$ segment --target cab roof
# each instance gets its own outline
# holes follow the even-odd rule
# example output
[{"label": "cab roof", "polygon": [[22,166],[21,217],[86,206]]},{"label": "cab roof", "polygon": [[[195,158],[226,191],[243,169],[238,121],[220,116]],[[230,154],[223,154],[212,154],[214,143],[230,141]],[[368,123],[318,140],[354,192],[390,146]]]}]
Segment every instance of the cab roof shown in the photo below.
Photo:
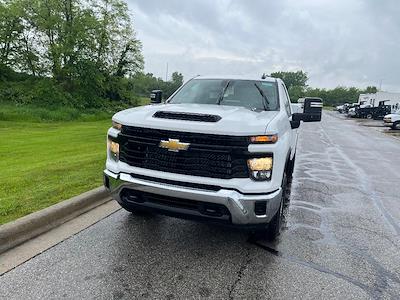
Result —
[{"label": "cab roof", "polygon": [[261,76],[252,76],[234,75],[199,75],[193,78],[194,79],[216,79],[235,80],[253,80],[260,81],[273,82],[277,82],[277,79],[272,77],[267,77],[264,79],[261,78]]}]

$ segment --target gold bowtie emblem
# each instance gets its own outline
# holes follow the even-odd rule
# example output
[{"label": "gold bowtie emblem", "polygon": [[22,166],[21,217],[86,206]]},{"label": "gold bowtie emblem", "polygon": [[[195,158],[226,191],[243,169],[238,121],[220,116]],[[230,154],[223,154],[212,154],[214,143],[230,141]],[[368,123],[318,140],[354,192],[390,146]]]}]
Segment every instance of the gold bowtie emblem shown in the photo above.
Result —
[{"label": "gold bowtie emblem", "polygon": [[161,140],[159,146],[159,147],[163,148],[168,149],[168,151],[178,152],[182,150],[187,150],[190,144],[191,143],[182,143],[177,139],[168,139],[168,141],[164,140]]}]

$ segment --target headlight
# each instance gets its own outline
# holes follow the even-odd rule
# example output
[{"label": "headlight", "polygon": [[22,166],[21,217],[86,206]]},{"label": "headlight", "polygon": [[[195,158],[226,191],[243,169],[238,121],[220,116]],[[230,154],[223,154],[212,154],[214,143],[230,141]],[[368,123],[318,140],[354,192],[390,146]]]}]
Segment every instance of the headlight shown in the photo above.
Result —
[{"label": "headlight", "polygon": [[122,126],[123,125],[117,122],[113,121],[112,122],[112,126],[114,129],[121,130]]},{"label": "headlight", "polygon": [[108,139],[108,149],[110,158],[114,160],[114,161],[118,161],[119,159],[119,143],[116,142],[111,140],[112,139]]},{"label": "headlight", "polygon": [[256,180],[262,181],[263,180],[271,180],[273,162],[273,158],[271,157],[265,157],[263,158],[256,158],[250,159],[247,161],[250,172],[253,179]]}]

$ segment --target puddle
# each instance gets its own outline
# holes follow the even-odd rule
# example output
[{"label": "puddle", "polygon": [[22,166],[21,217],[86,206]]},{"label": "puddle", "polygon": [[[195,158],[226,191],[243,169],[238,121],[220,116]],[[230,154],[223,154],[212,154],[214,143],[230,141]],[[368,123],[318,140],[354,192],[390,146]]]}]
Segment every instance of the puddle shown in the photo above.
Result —
[{"label": "puddle", "polygon": [[368,127],[376,127],[378,128],[383,127],[381,128],[386,127],[384,125],[380,124],[363,124],[363,126]]},{"label": "puddle", "polygon": [[384,133],[391,136],[396,137],[400,137],[400,130],[397,130],[387,129],[382,132]]}]

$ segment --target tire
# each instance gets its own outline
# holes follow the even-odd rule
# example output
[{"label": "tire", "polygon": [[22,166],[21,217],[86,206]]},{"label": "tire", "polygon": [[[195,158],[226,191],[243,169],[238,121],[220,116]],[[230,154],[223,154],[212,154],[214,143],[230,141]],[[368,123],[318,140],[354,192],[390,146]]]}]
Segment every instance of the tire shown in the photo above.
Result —
[{"label": "tire", "polygon": [[280,205],[278,210],[270,222],[267,228],[266,235],[267,240],[272,241],[276,239],[280,234],[282,226],[283,212],[284,207],[286,199],[285,198],[287,195],[288,183],[286,174],[285,172],[283,177],[282,184],[282,189],[281,200]]},{"label": "tire", "polygon": [[368,119],[372,119],[373,117],[373,115],[371,114],[367,114],[366,117]]},{"label": "tire", "polygon": [[293,179],[294,167],[295,167],[296,153],[293,158],[289,163],[289,165],[287,173],[287,180],[289,185],[290,185]]},{"label": "tire", "polygon": [[399,129],[400,129],[400,121],[396,121],[398,122],[394,122],[391,128],[394,130]]}]

